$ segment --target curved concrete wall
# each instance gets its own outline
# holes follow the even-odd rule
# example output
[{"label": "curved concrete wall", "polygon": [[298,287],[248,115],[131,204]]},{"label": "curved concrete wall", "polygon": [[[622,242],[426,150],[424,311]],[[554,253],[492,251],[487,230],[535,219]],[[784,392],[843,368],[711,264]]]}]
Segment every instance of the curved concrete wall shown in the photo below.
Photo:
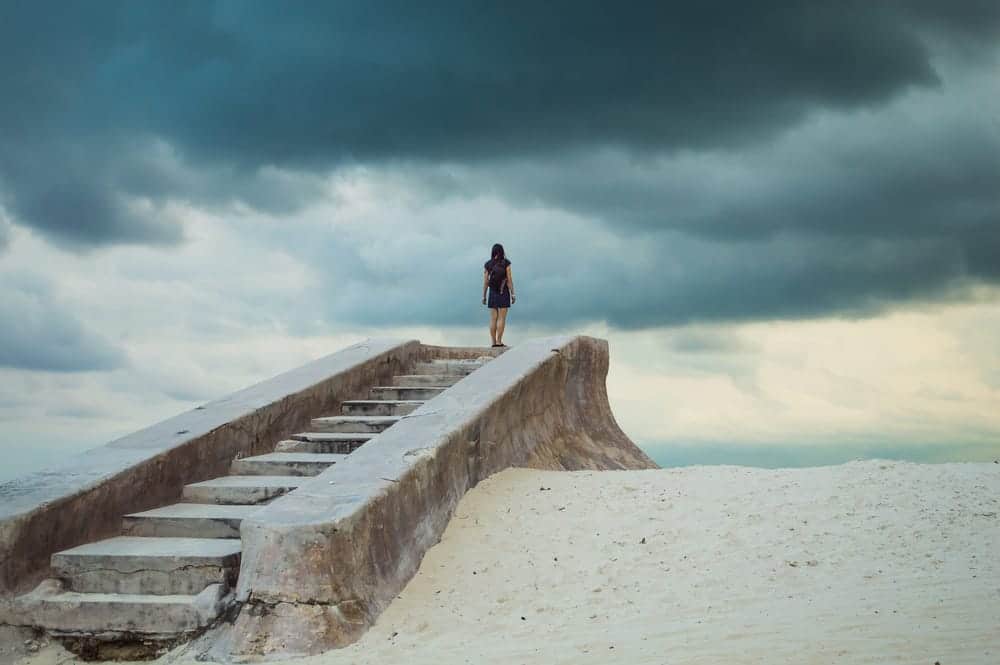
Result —
[{"label": "curved concrete wall", "polygon": [[30,588],[48,573],[50,556],[53,552],[120,533],[122,514],[149,509],[178,499],[185,484],[226,474],[234,457],[270,452],[278,440],[306,427],[312,417],[339,412],[341,401],[366,393],[369,387],[386,382],[429,354],[417,341],[370,339],[281,375],[67,460],[63,465],[0,484],[0,596]]},{"label": "curved concrete wall", "polygon": [[242,525],[243,556],[237,596],[243,604],[235,625],[216,648],[241,657],[280,657],[313,653],[354,642],[366,630],[417,571],[424,553],[438,541],[461,497],[480,480],[511,465],[553,469],[621,469],[652,468],[656,465],[625,436],[615,422],[607,400],[605,381],[608,368],[608,343],[588,337],[555,337],[533,340],[513,348],[429,402],[352,455],[297,490],[262,509]]}]

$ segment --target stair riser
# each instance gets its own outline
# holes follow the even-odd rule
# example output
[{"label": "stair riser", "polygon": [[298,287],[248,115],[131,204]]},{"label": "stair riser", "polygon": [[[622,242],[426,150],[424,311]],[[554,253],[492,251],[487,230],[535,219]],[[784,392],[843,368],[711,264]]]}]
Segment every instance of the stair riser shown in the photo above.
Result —
[{"label": "stair riser", "polygon": [[354,403],[344,402],[342,410],[344,415],[349,416],[400,416],[410,414],[422,405],[422,403],[411,404],[403,403],[399,404],[383,403],[366,404],[362,403]]},{"label": "stair riser", "polygon": [[[107,562],[82,560],[72,561],[60,560],[58,555],[53,555],[53,569],[70,590],[83,593],[147,594],[158,595],[183,594],[191,595],[199,593],[212,584],[222,584],[228,587],[234,583],[238,574],[239,556],[228,557],[225,565],[216,565],[201,563],[186,566],[183,559],[176,560],[173,570],[152,570],[139,568],[142,564],[138,562],[133,570],[116,570],[109,568]],[[156,568],[162,568],[162,562],[157,562]]]},{"label": "stair riser", "polygon": [[44,628],[54,634],[92,636],[96,634],[120,633],[124,636],[139,634],[156,639],[166,639],[201,630],[213,620],[196,608],[184,605],[137,603],[69,603],[56,600],[35,601],[21,611],[25,623]]},{"label": "stair riser", "polygon": [[324,418],[318,418],[311,421],[311,430],[317,432],[346,433],[380,433],[395,423],[394,422],[362,421],[338,421],[334,419]]},{"label": "stair riser", "polygon": [[371,399],[378,400],[429,400],[443,392],[444,388],[414,387],[376,387],[371,389]]},{"label": "stair riser", "polygon": [[310,453],[333,454],[348,454],[361,447],[365,443],[360,441],[347,442],[325,441],[299,441],[287,440],[279,443],[276,447],[276,452],[295,452]]},{"label": "stair riser", "polygon": [[393,378],[393,385],[404,387],[441,386],[452,386],[464,377],[464,375],[441,375],[427,374],[425,375],[409,375],[397,376]]},{"label": "stair riser", "polygon": [[139,637],[144,640],[169,640],[202,630],[212,623],[232,599],[225,588],[219,585],[208,587],[195,596],[146,596],[142,597],[64,592],[64,585],[55,579],[45,581],[35,590],[16,599],[12,606],[12,624],[44,628],[55,636],[71,636],[132,641]]},{"label": "stair riser", "polygon": [[457,363],[452,362],[448,363],[442,362],[432,362],[430,363],[418,363],[413,372],[415,374],[428,374],[432,375],[451,374],[468,375],[483,365],[476,365]]},{"label": "stair riser", "polygon": [[239,538],[241,519],[232,519],[188,518],[182,519],[135,517],[124,517],[123,522],[123,535],[146,537],[182,537],[205,538]]},{"label": "stair riser", "polygon": [[290,462],[268,462],[245,460],[235,460],[231,467],[231,474],[236,475],[257,475],[290,476],[306,477],[318,475],[333,464]]},{"label": "stair riser", "polygon": [[210,503],[230,505],[252,505],[261,504],[291,491],[294,487],[203,487],[189,486],[184,488],[182,500],[193,503]]}]

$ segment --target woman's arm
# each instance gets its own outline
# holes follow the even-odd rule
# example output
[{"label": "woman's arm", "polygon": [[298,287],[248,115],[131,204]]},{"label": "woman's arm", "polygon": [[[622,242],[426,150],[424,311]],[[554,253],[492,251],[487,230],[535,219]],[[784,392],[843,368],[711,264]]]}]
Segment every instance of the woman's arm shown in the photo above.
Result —
[{"label": "woman's arm", "polygon": [[482,301],[485,306],[487,299],[486,299],[489,277],[489,273],[484,268],[483,291]]},{"label": "woman's arm", "polygon": [[514,282],[513,282],[511,266],[508,265],[506,271],[506,276],[507,286],[511,296],[512,302],[517,299],[514,292]]}]

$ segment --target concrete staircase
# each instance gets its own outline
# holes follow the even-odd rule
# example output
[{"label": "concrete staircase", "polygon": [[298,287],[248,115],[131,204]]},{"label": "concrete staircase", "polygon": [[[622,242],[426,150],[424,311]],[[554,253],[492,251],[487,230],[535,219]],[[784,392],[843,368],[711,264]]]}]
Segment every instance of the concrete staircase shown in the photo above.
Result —
[{"label": "concrete staircase", "polygon": [[482,365],[482,360],[437,360],[417,364],[410,374],[393,377],[393,385],[371,388],[369,398],[342,402],[342,415],[317,417],[311,421],[310,431],[292,435],[290,439],[278,442],[273,453],[233,460],[229,475],[187,485],[178,503],[123,516],[122,535],[55,553],[50,561],[56,576],[15,600],[15,609],[24,613],[31,624],[55,635],[111,641],[166,640],[188,637],[212,624],[229,607],[239,570],[241,550],[240,523],[262,505],[293,490],[369,442],[408,414]]}]

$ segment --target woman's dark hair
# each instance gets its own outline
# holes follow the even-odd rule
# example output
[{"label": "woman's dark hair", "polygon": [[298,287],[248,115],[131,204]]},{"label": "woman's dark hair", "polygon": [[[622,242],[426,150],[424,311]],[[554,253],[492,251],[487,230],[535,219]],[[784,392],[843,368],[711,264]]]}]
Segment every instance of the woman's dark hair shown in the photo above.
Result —
[{"label": "woman's dark hair", "polygon": [[498,243],[493,245],[491,252],[491,262],[498,262],[502,264],[505,259],[505,251],[502,245]]}]

